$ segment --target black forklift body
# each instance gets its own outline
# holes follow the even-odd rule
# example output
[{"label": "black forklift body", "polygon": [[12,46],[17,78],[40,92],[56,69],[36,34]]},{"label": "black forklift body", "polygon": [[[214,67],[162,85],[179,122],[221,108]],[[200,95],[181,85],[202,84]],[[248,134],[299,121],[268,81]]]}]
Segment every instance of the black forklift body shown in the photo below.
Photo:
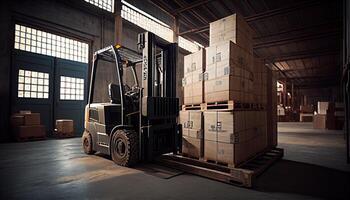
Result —
[{"label": "black forklift body", "polygon": [[[114,144],[113,135],[119,130],[135,132],[137,135],[137,156],[139,161],[151,161],[157,156],[166,153],[175,152],[179,150],[181,143],[176,119],[179,111],[179,102],[176,96],[176,73],[177,51],[177,44],[172,43],[168,43],[151,33],[147,32],[139,35],[138,46],[141,53],[136,52],[126,48],[117,46],[109,46],[94,53],[90,85],[88,105],[86,106],[85,117],[85,131],[91,140],[91,152],[98,151],[109,155],[113,154],[113,148],[116,148]],[[100,59],[114,64],[116,69],[117,76],[114,84],[109,85],[109,90],[110,102],[98,103],[93,103],[94,92],[95,88],[96,70]],[[132,72],[135,84],[131,88],[126,86],[123,82],[123,68],[130,67]],[[142,62],[142,69],[141,86],[138,85],[137,76],[135,70],[135,65]]]}]

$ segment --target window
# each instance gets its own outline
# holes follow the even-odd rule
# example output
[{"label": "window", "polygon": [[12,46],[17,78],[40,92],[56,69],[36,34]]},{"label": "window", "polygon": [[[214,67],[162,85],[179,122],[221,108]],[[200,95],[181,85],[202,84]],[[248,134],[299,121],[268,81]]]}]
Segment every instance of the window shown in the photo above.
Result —
[{"label": "window", "polygon": [[30,52],[61,58],[79,62],[88,63],[88,44],[64,37],[53,34],[28,27],[21,25],[15,24],[15,39],[14,48]]},{"label": "window", "polygon": [[[169,42],[173,42],[174,31],[172,30],[170,26],[152,16],[145,12],[139,9],[134,6],[123,0],[122,1],[122,7],[121,16],[126,20],[146,30],[151,32],[168,41]],[[199,48],[204,46],[202,46],[195,42],[192,42],[180,36],[179,39],[179,47],[180,47],[187,50],[191,52],[195,52],[199,50]]]},{"label": "window", "polygon": [[122,1],[123,5],[122,6],[121,16],[126,20],[144,29],[153,33],[166,40],[170,42],[173,42],[173,31],[169,26],[157,19],[139,9],[124,1]]},{"label": "window", "polygon": [[60,100],[84,100],[84,79],[71,77],[63,76],[61,76],[60,79]]},{"label": "window", "polygon": [[46,99],[49,98],[49,75],[50,74],[41,72],[25,70],[20,69],[18,75],[18,97],[21,98],[42,98]]},{"label": "window", "polygon": [[98,7],[102,9],[106,10],[110,12],[114,12],[114,0],[85,0],[85,1]]}]

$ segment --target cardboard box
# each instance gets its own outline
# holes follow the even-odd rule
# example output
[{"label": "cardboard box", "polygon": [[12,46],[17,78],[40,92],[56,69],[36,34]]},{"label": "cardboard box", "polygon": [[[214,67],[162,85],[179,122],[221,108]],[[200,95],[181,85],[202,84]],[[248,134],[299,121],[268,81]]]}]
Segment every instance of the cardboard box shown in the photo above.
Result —
[{"label": "cardboard box", "polygon": [[56,120],[56,130],[58,134],[69,134],[73,136],[74,134],[74,124],[73,120],[65,119],[58,119],[60,120]]},{"label": "cardboard box", "polygon": [[235,76],[226,76],[219,78],[205,81],[204,96],[204,101],[207,102],[215,102],[222,101],[233,100],[241,102],[246,102],[246,99],[244,95],[244,91],[246,90],[247,82],[247,80],[241,77]]},{"label": "cardboard box", "polygon": [[317,114],[319,114],[323,115],[327,114],[328,106],[329,106],[329,102],[318,102],[317,109]]},{"label": "cardboard box", "polygon": [[202,49],[194,53],[184,56],[184,76],[185,76],[190,73],[196,71],[198,71],[202,74],[205,68],[205,49]]},{"label": "cardboard box", "polygon": [[[211,78],[216,78],[225,75],[235,75],[242,76],[235,73],[234,68],[238,68],[247,70],[247,71],[251,72],[253,67],[253,58],[252,54],[246,51],[237,45],[230,41],[225,41],[216,45],[207,47],[206,50],[206,71],[212,68],[216,69],[210,73]],[[218,71],[218,73],[215,72]]]},{"label": "cardboard box", "polygon": [[185,64],[184,75],[182,82],[184,89],[184,103],[185,105],[194,104],[198,104],[202,103],[204,99],[203,95],[204,85],[203,78],[203,74],[205,67],[205,50],[203,49],[195,53],[185,56],[185,61],[184,59]]},{"label": "cardboard box", "polygon": [[204,159],[230,164],[230,166],[235,166],[237,165],[265,149],[267,146],[266,111],[206,111],[204,113]]},{"label": "cardboard box", "polygon": [[252,72],[253,66],[253,56],[245,51],[241,48],[232,42],[229,41],[207,48],[206,64],[207,62],[206,70],[204,74],[204,102],[212,102],[233,100],[252,103],[254,100],[254,96],[253,92],[254,88],[254,75]]},{"label": "cardboard box", "polygon": [[312,113],[313,114],[314,113],[314,109],[312,105],[300,105],[300,113]]},{"label": "cardboard box", "polygon": [[253,31],[251,28],[241,15],[237,14],[234,14],[210,23],[209,28],[209,46],[215,45],[221,42],[230,40],[239,46],[243,47],[249,52],[253,52],[253,44],[252,40],[253,36]]},{"label": "cardboard box", "polygon": [[40,125],[40,113],[34,113],[22,112],[22,114],[20,113],[13,114],[11,117],[11,120],[15,126],[24,125],[28,126],[31,125]]},{"label": "cardboard box", "polygon": [[186,156],[197,158],[201,158],[203,155],[203,139],[199,139],[185,136],[183,136],[182,141],[182,153]]},{"label": "cardboard box", "polygon": [[326,115],[318,114],[316,115],[314,115],[313,120],[313,128],[316,129],[326,129],[326,121],[327,117]]},{"label": "cardboard box", "polygon": [[229,165],[231,167],[235,167],[250,158],[255,155],[254,151],[255,153],[256,144],[259,140],[253,140],[245,142],[233,144],[229,143],[225,143],[212,141],[206,141],[205,139],[204,144],[205,147],[204,152],[204,159],[207,160],[216,161],[220,163],[224,163]]},{"label": "cardboard box", "polygon": [[19,126],[15,128],[15,137],[19,140],[29,138],[42,138],[46,136],[45,130],[45,126],[41,125],[31,125],[29,126]]},{"label": "cardboard box", "polygon": [[22,115],[15,115],[17,114],[13,115],[12,114],[11,118],[10,122],[11,120],[11,125],[12,127],[16,127],[24,125],[24,116]]},{"label": "cardboard box", "polygon": [[187,111],[180,111],[179,117],[179,121],[182,125],[183,140],[182,141],[182,153],[188,156],[192,157],[199,158],[203,156],[203,131],[202,112],[199,110],[189,110]]}]

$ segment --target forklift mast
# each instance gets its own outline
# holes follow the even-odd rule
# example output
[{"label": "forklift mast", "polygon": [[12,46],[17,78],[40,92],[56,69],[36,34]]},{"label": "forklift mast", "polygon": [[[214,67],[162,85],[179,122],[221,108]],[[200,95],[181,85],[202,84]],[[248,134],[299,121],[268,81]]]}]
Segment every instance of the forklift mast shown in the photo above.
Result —
[{"label": "forklift mast", "polygon": [[142,86],[140,106],[140,127],[139,138],[144,138],[140,142],[140,149],[144,149],[146,151],[140,151],[140,158],[143,160],[152,160],[155,156],[171,152],[176,152],[180,143],[178,133],[177,123],[176,119],[179,111],[179,102],[177,97],[176,99],[176,78],[177,56],[177,43],[169,43],[149,32],[139,34],[138,41],[138,49],[143,51],[142,72]]}]

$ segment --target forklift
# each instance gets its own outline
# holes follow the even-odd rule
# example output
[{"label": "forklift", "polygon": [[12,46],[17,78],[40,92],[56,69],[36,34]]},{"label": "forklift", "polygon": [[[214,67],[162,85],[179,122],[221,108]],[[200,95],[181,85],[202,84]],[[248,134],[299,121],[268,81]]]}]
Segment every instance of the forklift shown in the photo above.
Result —
[{"label": "forklift", "polygon": [[[158,156],[168,153],[175,153],[181,150],[181,130],[177,122],[177,118],[179,111],[179,100],[176,96],[176,78],[177,56],[178,48],[176,43],[169,43],[150,32],[146,32],[138,35],[138,41],[137,46],[139,51],[133,51],[129,49],[118,45],[114,46],[112,45],[95,52],[93,58],[90,84],[88,102],[85,108],[85,127],[82,138],[82,143],[83,149],[86,154],[93,154],[97,152],[109,155],[116,164],[123,166],[132,166],[139,162],[147,162],[152,161]],[[93,102],[94,96],[96,76],[96,71],[101,60],[106,61],[114,66],[116,71],[116,80],[109,84],[107,88],[97,88],[108,91],[110,102],[97,103]],[[134,84],[131,86],[125,83],[123,76],[124,70],[131,70]],[[139,85],[137,74],[135,69],[136,63],[142,66],[141,86]]]}]

